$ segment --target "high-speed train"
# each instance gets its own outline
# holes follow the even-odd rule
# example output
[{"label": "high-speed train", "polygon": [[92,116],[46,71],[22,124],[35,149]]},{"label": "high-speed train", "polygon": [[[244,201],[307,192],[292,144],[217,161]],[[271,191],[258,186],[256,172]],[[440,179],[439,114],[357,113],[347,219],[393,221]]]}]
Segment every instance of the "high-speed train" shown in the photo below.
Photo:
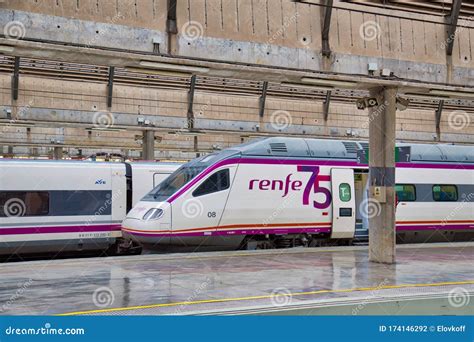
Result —
[{"label": "high-speed train", "polygon": [[[380,203],[368,198],[368,165],[362,157],[368,154],[368,144],[364,142],[316,139],[272,137],[254,141],[199,158],[185,164],[143,198],[128,214],[121,227],[125,238],[163,250],[180,246],[216,249],[235,248],[279,248],[293,246],[312,246],[328,243],[344,243],[359,239],[367,239],[370,215],[379,215]],[[474,235],[474,147],[443,144],[419,144],[399,143],[397,147],[399,161],[396,165],[396,229],[398,242],[458,241],[471,239]]]},{"label": "high-speed train", "polygon": [[119,163],[74,161],[22,160],[13,160],[1,159],[0,164],[0,255],[19,255],[48,253],[101,251],[108,250],[111,254],[116,249],[118,240],[121,236],[120,224],[133,205],[180,166],[178,163]]}]

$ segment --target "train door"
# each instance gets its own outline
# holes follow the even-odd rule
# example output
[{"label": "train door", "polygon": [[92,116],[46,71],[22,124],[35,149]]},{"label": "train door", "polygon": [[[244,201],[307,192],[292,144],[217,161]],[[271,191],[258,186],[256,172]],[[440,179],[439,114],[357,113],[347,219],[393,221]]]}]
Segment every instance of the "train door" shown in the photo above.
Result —
[{"label": "train door", "polygon": [[355,207],[354,184],[354,173],[353,169],[333,168],[331,170],[331,184],[333,197],[332,210],[332,219],[333,217],[331,238],[349,239],[354,237],[355,231]]},{"label": "train door", "polygon": [[363,241],[368,240],[367,208],[368,198],[367,200],[368,192],[368,170],[360,170],[355,170],[354,181],[355,179],[354,190],[355,195],[356,217],[356,224],[355,239]]},{"label": "train door", "polygon": [[112,217],[112,221],[117,225],[124,219],[128,210],[129,203],[128,202],[128,197],[130,194],[127,190],[127,171],[125,165],[117,163],[111,165],[111,185],[106,186],[111,189],[111,196],[109,200],[112,207],[111,213]]}]

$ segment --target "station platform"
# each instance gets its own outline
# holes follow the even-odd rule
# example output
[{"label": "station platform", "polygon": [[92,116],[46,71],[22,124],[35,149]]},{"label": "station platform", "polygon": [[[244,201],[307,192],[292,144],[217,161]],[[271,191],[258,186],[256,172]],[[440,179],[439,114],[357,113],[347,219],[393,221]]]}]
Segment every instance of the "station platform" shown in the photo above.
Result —
[{"label": "station platform", "polygon": [[439,315],[474,315],[474,243],[440,243],[442,244],[397,245],[397,263],[393,265],[369,263],[367,246],[224,252],[181,254],[168,254],[10,263],[0,265],[0,310],[3,315],[175,315],[281,314],[296,315],[369,315],[373,314],[408,315],[414,314]]}]

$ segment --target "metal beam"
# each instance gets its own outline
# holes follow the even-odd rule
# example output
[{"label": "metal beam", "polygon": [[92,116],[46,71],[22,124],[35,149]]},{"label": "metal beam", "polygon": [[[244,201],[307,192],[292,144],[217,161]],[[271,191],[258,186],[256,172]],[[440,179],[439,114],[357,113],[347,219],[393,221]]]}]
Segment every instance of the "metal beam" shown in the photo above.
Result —
[{"label": "metal beam", "polygon": [[323,22],[322,33],[322,55],[326,57],[330,57],[331,53],[330,45],[329,44],[329,36],[331,20],[333,4],[333,0],[325,0],[326,4]]},{"label": "metal beam", "polygon": [[[80,149],[84,150],[85,149],[103,150],[108,148],[111,149],[125,149],[133,151],[142,151],[142,147],[138,147],[134,144],[135,145],[125,145],[114,143],[109,144],[105,145],[98,142],[94,144],[86,144],[82,141],[73,141],[73,142],[61,144],[61,148],[65,149],[67,148]],[[24,147],[45,148],[46,150],[50,150],[55,147],[48,143],[42,142],[30,142],[20,143],[15,142],[15,147]],[[167,151],[171,152],[175,152],[196,153],[194,147],[174,147],[160,146],[159,150],[160,152]],[[212,153],[214,150],[210,148],[209,149],[201,148],[196,152],[205,153]],[[4,142],[6,143],[0,143],[4,146],[8,146],[6,145],[10,143]],[[2,155],[2,150],[0,145],[0,155]]]},{"label": "metal beam", "polygon": [[331,96],[331,91],[327,91],[325,101],[324,99],[323,106],[324,120],[327,121],[328,119],[329,111]]},{"label": "metal beam", "polygon": [[167,0],[167,13],[166,30],[168,37],[167,45],[168,53],[171,55],[174,49],[175,42],[178,31],[177,24],[177,0]]},{"label": "metal beam", "polygon": [[187,66],[203,68],[203,70],[194,74],[212,77],[229,77],[247,80],[260,80],[264,79],[271,82],[301,83],[302,77],[307,77],[330,81],[345,81],[358,83],[357,89],[365,89],[382,86],[389,87],[398,87],[400,93],[427,93],[431,90],[441,90],[467,93],[471,98],[474,94],[470,86],[449,85],[432,82],[420,82],[408,79],[382,79],[362,75],[346,74],[336,74],[325,71],[312,71],[288,68],[275,68],[274,66],[243,63],[232,63],[221,61],[159,55],[143,54],[120,51],[112,51],[72,46],[67,46],[67,50],[63,45],[0,38],[0,47],[8,45],[8,49],[14,49],[8,54],[22,57],[43,59],[46,54],[53,56],[56,61],[84,63],[90,64],[90,60],[95,60],[97,65],[110,65],[112,60],[115,67],[141,68],[140,62],[144,60],[153,62],[166,63],[179,66]]},{"label": "metal beam", "polygon": [[266,81],[264,81],[262,87],[262,93],[259,99],[259,117],[261,117],[261,119],[264,115],[265,105],[268,87],[268,82]]},{"label": "metal beam", "polygon": [[193,112],[194,96],[195,92],[196,80],[197,76],[194,74],[191,78],[190,83],[190,87],[188,93],[188,109],[187,114],[188,126],[189,130],[194,128],[194,110]]},{"label": "metal beam", "polygon": [[456,36],[457,24],[461,7],[462,5],[462,0],[453,0],[453,1],[450,14],[448,18],[448,36],[447,43],[446,52],[448,56],[452,56],[453,50],[454,41]]},{"label": "metal beam", "polygon": [[20,61],[20,57],[15,57],[14,62],[14,67],[12,79],[12,98],[13,100],[17,100],[18,99],[19,85],[19,77]]},{"label": "metal beam", "polygon": [[167,0],[167,20],[166,27],[167,33],[172,34],[176,34],[178,33],[177,26],[177,10],[176,12],[177,6],[177,0]]},{"label": "metal beam", "polygon": [[112,107],[113,91],[113,87],[114,75],[115,67],[111,66],[112,67],[109,67],[108,81],[107,88],[107,107]]},{"label": "metal beam", "polygon": [[440,139],[440,125],[441,117],[444,105],[444,100],[440,100],[438,106],[438,108],[435,113],[436,129],[438,140]]}]

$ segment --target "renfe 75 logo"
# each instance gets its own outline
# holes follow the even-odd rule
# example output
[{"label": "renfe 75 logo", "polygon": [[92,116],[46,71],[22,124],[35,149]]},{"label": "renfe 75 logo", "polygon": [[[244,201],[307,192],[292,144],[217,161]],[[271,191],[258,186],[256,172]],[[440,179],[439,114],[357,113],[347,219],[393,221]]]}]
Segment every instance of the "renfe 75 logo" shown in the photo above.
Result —
[{"label": "renfe 75 logo", "polygon": [[271,180],[267,179],[252,179],[249,183],[249,190],[272,191],[283,191],[282,197],[287,196],[290,191],[299,191],[303,190],[302,205],[310,205],[310,200],[311,194],[324,194],[325,200],[321,202],[314,200],[312,202],[313,207],[319,209],[324,209],[328,208],[332,200],[331,193],[328,189],[320,185],[320,182],[325,181],[330,181],[330,175],[320,175],[320,166],[311,166],[297,165],[297,171],[299,172],[310,173],[309,178],[306,184],[299,180],[291,180],[293,173],[288,174],[284,180],[278,179]]}]

